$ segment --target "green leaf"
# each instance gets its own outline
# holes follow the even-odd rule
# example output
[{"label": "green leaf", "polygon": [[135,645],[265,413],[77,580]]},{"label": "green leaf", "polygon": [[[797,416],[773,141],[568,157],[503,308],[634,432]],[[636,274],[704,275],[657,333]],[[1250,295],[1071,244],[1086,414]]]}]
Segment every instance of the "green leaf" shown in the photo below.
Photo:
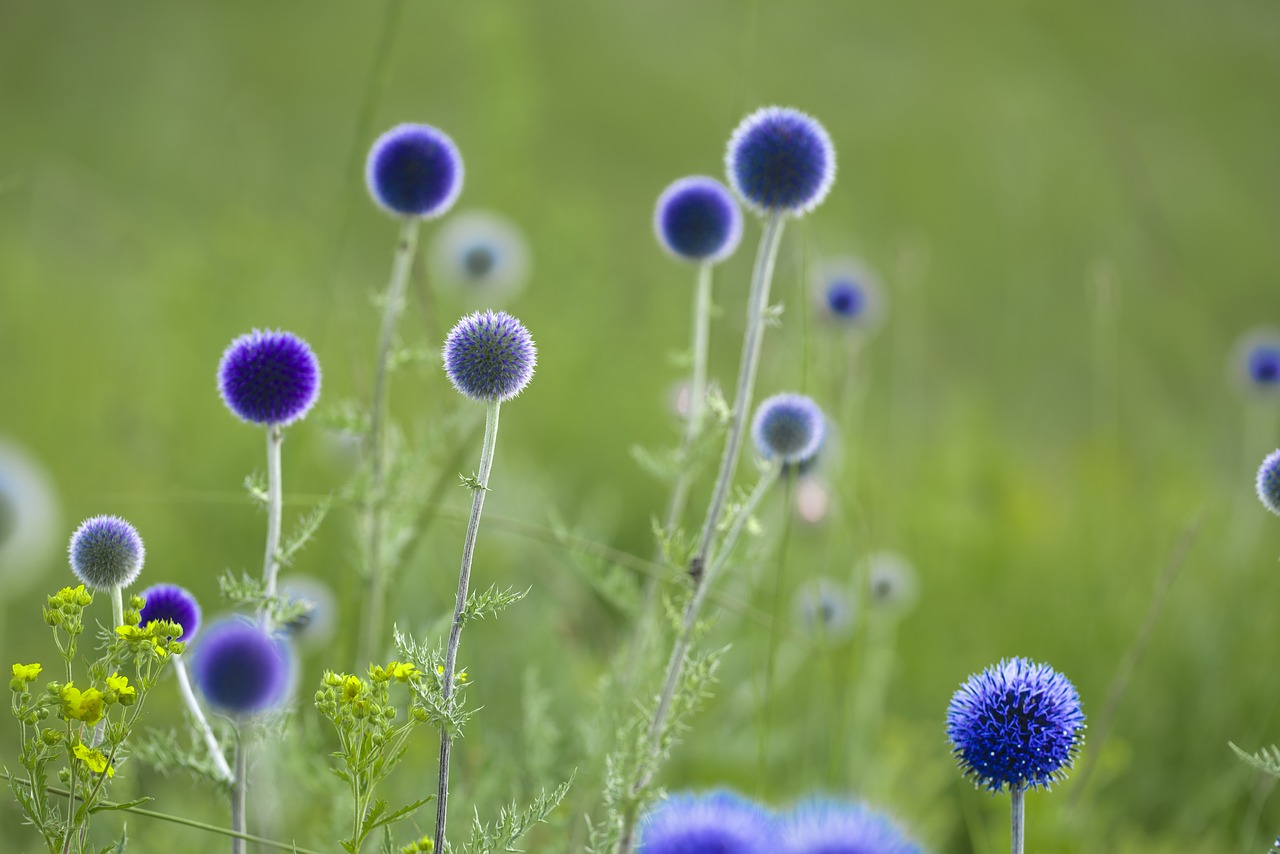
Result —
[{"label": "green leaf", "polygon": [[1229,746],[1243,762],[1258,770],[1280,779],[1280,750],[1274,745],[1263,748],[1253,754],[1249,754],[1232,742],[1228,742]]}]

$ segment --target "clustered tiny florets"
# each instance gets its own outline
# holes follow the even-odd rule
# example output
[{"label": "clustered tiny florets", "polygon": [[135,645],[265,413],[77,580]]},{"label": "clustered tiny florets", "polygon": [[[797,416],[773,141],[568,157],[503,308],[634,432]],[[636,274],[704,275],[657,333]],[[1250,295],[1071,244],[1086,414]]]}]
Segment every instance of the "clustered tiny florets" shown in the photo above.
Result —
[{"label": "clustered tiny florets", "polygon": [[144,544],[136,529],[128,522],[116,516],[101,515],[85,520],[73,534],[69,546],[69,559],[72,570],[88,589],[101,591],[127,587],[135,581],[141,571],[145,557]]},{"label": "clustered tiny florets", "polygon": [[233,340],[224,353],[218,369],[218,385],[223,401],[236,416],[247,422],[275,426],[285,426],[304,417],[318,399],[321,381],[319,361],[305,340],[289,332],[255,330]]},{"label": "clustered tiny florets", "polygon": [[724,854],[774,854],[776,830],[771,814],[753,802],[727,791],[717,791],[708,794],[672,796],[659,804],[645,817],[640,828],[638,854],[694,854],[698,852],[720,852]]},{"label": "clustered tiny florets", "polygon": [[922,849],[908,839],[889,817],[860,804],[852,804],[831,800],[820,799],[800,804],[783,821],[781,829],[781,844],[778,850],[784,854],[921,854]]},{"label": "clustered tiny florets", "polygon": [[267,710],[279,704],[285,697],[291,666],[288,649],[282,641],[269,635],[262,627],[239,618],[230,618],[208,627],[195,649],[191,677],[211,704],[230,713],[251,714]]},{"label": "clustered tiny florets", "polygon": [[462,189],[464,170],[461,155],[450,137],[432,126],[423,124],[401,124],[382,134],[373,144],[366,162],[366,185],[376,203],[394,215],[427,219],[442,216],[454,204]]},{"label": "clustered tiny florets", "polygon": [[1045,665],[1022,658],[1007,659],[970,677],[955,693],[948,708],[947,731],[956,758],[965,775],[993,792],[1026,788],[1047,788],[1064,777],[1083,741],[1084,717],[1077,691],[1066,677]]},{"label": "clustered tiny florets", "polygon": [[667,252],[678,258],[692,261],[717,263],[726,259],[735,251],[741,239],[743,226],[741,212],[733,196],[723,184],[710,177],[695,176],[679,179],[666,188],[659,197],[655,208],[654,229],[660,243]]},{"label": "clustered tiny florets", "polygon": [[443,349],[443,360],[448,379],[460,393],[474,400],[489,403],[506,401],[516,396],[525,388],[532,377],[536,363],[536,347],[528,330],[515,318],[505,312],[484,311],[468,315],[459,320],[447,336]]},{"label": "clustered tiny florets", "polygon": [[822,202],[834,182],[836,165],[834,148],[827,132],[819,122],[806,114],[790,108],[765,107],[747,116],[731,135],[726,156],[726,166],[730,184],[746,205],[761,214],[783,213],[798,216],[808,212]]},{"label": "clustered tiny florets", "polygon": [[812,459],[820,449],[825,432],[825,424],[821,410],[812,399],[804,395],[783,393],[767,398],[759,406],[752,424],[752,436],[758,451],[766,460],[776,460],[784,464],[798,464]]},{"label": "clustered tiny florets", "polygon": [[146,602],[141,610],[139,627],[145,629],[148,623],[156,620],[176,623],[182,627],[182,634],[174,639],[186,643],[190,643],[199,629],[201,620],[201,609],[197,601],[191,593],[182,587],[171,584],[159,584],[148,588],[139,595]]},{"label": "clustered tiny florets", "polygon": [[1258,471],[1256,479],[1256,492],[1263,505],[1272,513],[1280,514],[1280,448],[1267,456],[1263,461]]}]

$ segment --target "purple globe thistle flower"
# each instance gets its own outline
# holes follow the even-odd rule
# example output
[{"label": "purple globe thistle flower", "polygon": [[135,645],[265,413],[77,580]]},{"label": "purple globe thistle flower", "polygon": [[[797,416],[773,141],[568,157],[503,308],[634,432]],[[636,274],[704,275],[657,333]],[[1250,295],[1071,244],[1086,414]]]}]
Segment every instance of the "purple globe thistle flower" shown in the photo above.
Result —
[{"label": "purple globe thistle flower", "polygon": [[765,107],[747,116],[732,133],[726,156],[726,166],[730,185],[747,206],[761,214],[785,213],[794,216],[803,215],[817,206],[826,196],[834,182],[836,166],[835,151],[828,134],[821,124],[810,116],[791,108]]},{"label": "purple globe thistle flower", "polygon": [[443,349],[443,360],[448,379],[460,393],[476,401],[490,403],[506,401],[516,396],[525,388],[532,377],[536,363],[536,348],[530,333],[517,319],[506,313],[489,310],[468,315],[459,320],[447,336]]},{"label": "purple globe thistle flower", "polygon": [[69,545],[69,558],[72,571],[88,589],[102,591],[127,587],[135,581],[141,571],[145,557],[144,544],[136,529],[128,522],[116,516],[100,515],[85,520],[72,535]]},{"label": "purple globe thistle flower", "polygon": [[1041,787],[1046,789],[1064,777],[1083,741],[1084,717],[1077,691],[1066,677],[1045,665],[1022,658],[1007,659],[970,677],[955,693],[948,708],[947,732],[963,774],[993,792]]},{"label": "purple globe thistle flower", "polygon": [[771,814],[761,807],[731,792],[717,791],[702,795],[685,794],[673,796],[659,803],[641,821],[638,854],[775,854],[777,847],[777,825]]},{"label": "purple globe thistle flower", "polygon": [[187,590],[179,586],[171,584],[159,584],[148,588],[139,595],[146,601],[141,611],[140,627],[144,627],[153,620],[164,620],[179,624],[182,628],[182,632],[175,640],[190,643],[199,630],[201,619],[201,609],[195,597]]},{"label": "purple globe thistle flower", "polygon": [[1280,330],[1269,328],[1255,328],[1243,334],[1234,345],[1228,365],[1228,374],[1231,381],[1246,392],[1270,398],[1280,394]]},{"label": "purple globe thistle flower", "polygon": [[908,839],[890,818],[864,805],[833,800],[820,799],[802,803],[781,819],[781,854],[921,854],[922,849]]},{"label": "purple globe thistle flower", "polygon": [[406,123],[394,127],[375,140],[366,162],[366,184],[371,195],[377,204],[394,215],[427,219],[441,216],[451,208],[461,192],[464,174],[463,162],[458,150],[450,137],[431,125]]},{"label": "purple globe thistle flower", "polygon": [[741,239],[743,226],[741,212],[732,194],[721,183],[710,177],[694,176],[680,179],[668,186],[658,198],[654,216],[654,227],[658,240],[665,250],[676,258],[699,262],[718,263],[728,258],[736,249]]},{"label": "purple globe thistle flower", "polygon": [[283,642],[271,636],[259,626],[233,616],[207,628],[195,649],[192,667],[193,680],[210,703],[230,713],[251,714],[267,710],[281,702],[286,695],[290,679],[291,663],[289,650]]},{"label": "purple globe thistle flower", "polygon": [[1256,492],[1261,502],[1270,512],[1280,515],[1280,448],[1267,456],[1262,463],[1258,471],[1256,479]]},{"label": "purple globe thistle flower", "polygon": [[286,426],[304,417],[318,399],[321,382],[320,364],[307,342],[290,332],[254,330],[233,340],[222,356],[218,371],[219,390],[224,403],[238,417],[247,422],[272,426]]},{"label": "purple globe thistle flower", "polygon": [[451,293],[463,296],[466,301],[493,306],[495,300],[507,298],[520,290],[528,278],[530,265],[527,244],[519,228],[503,216],[484,211],[470,211],[452,216],[435,235],[430,250],[432,280],[448,287]]},{"label": "purple globe thistle flower", "polygon": [[812,399],[804,395],[783,393],[767,398],[758,406],[752,425],[753,440],[761,456],[769,460],[777,459],[785,465],[800,464],[812,459],[821,447],[825,429],[822,412]]},{"label": "purple globe thistle flower", "polygon": [[885,307],[883,294],[877,277],[861,262],[852,258],[837,258],[828,260],[817,266],[813,284],[815,296],[822,314],[834,324],[843,327],[869,330],[878,326],[883,317]]},{"label": "purple globe thistle flower", "polygon": [[1280,346],[1268,343],[1261,343],[1251,349],[1247,355],[1246,366],[1249,379],[1255,384],[1261,386],[1271,386],[1280,385]]}]

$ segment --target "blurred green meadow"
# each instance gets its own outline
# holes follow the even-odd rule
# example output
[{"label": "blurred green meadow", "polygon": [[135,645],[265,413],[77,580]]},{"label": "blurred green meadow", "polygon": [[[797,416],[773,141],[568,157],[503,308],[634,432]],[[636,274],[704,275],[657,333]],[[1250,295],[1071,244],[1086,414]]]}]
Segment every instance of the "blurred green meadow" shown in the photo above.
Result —
[{"label": "blurred green meadow", "polygon": [[[0,572],[0,664],[51,658],[42,597],[71,581],[62,545],[81,518],[111,512],[132,520],[148,544],[142,583],[180,582],[219,614],[217,576],[260,567],[264,526],[241,482],[264,467],[262,433],[232,418],[218,398],[213,375],[226,343],[252,328],[286,328],[310,340],[325,370],[320,409],[369,399],[379,308],[397,228],[364,195],[363,157],[375,135],[399,121],[431,122],[455,138],[468,169],[458,209],[490,208],[522,225],[532,250],[533,279],[507,308],[526,322],[540,349],[531,387],[506,407],[473,583],[531,587],[528,598],[495,621],[469,627],[461,652],[479,712],[454,750],[460,818],[578,773],[569,804],[525,842],[530,851],[571,851],[600,784],[604,751],[574,727],[601,705],[598,684],[632,626],[608,593],[638,571],[613,569],[592,543],[648,561],[668,488],[637,465],[631,448],[676,445],[671,391],[681,379],[694,272],[660,252],[650,227],[654,198],[673,179],[693,172],[720,176],[727,134],[755,106],[789,104],[820,118],[835,140],[840,170],[829,200],[786,232],[773,293],[786,312],[766,338],[758,395],[802,389],[829,412],[835,433],[828,517],[814,526],[793,518],[781,489],[760,511],[761,537],[719,590],[722,614],[708,642],[729,645],[718,688],[662,777],[668,789],[727,785],[780,806],[817,791],[864,796],[895,814],[931,852],[999,852],[1007,843],[1008,799],[979,792],[954,769],[942,723],[951,693],[970,674],[1008,655],[1050,662],[1079,688],[1090,728],[1072,779],[1028,800],[1028,851],[1262,852],[1280,831],[1280,801],[1227,749],[1280,742],[1280,680],[1275,677],[1280,526],[1251,495],[1255,467],[1280,441],[1280,399],[1250,399],[1229,377],[1230,351],[1243,331],[1280,322],[1280,6],[1263,0],[931,3],[718,0],[645,2],[41,3],[0,0],[0,437],[21,445],[45,465],[61,498],[58,544],[42,567]],[[417,635],[435,631],[452,609],[468,494],[451,481],[475,466],[482,416],[427,359],[397,372],[391,404],[408,446],[438,457],[447,488],[395,588],[389,617]],[[865,613],[851,642],[827,650],[803,638],[789,603],[808,577],[853,581],[859,560],[882,548],[905,554],[919,571],[919,604],[898,625],[882,720],[861,734],[849,730],[871,643]],[[293,570],[328,582],[346,607],[332,645],[303,655],[296,727],[325,744],[310,697],[324,668],[350,669],[357,642],[359,589],[351,508],[338,508]],[[349,810],[327,777],[322,750],[267,762],[255,832],[331,851],[330,825]],[[809,273],[824,255],[857,255],[880,273],[889,306],[884,325],[850,363],[847,343],[813,316]],[[316,416],[289,430],[283,453],[287,523],[349,478],[354,461]],[[732,386],[757,222],[749,221],[742,249],[717,272],[712,377]],[[135,763],[117,784],[118,795],[153,794],[155,809],[226,824],[225,804],[179,771],[166,781]],[[464,308],[416,272],[399,331],[406,346],[434,349]],[[140,817],[126,818],[138,850],[220,850],[224,840]],[[390,786],[403,801],[435,788],[435,737],[424,732]],[[1172,585],[1102,740],[1105,699],[1163,586]],[[757,707],[770,630],[780,629],[778,699],[767,732]],[[7,794],[0,809],[4,850],[38,850]],[[156,726],[182,725],[176,691],[148,710]],[[13,770],[18,729],[0,722],[0,760]],[[471,436],[463,448],[431,443],[448,428]],[[94,825],[108,839],[123,817],[106,813]]]}]

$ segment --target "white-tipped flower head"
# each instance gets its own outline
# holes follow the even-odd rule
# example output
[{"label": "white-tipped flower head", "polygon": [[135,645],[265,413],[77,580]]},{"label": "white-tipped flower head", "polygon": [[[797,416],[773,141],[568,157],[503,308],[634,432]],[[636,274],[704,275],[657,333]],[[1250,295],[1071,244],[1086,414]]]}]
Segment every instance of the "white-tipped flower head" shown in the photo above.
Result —
[{"label": "white-tipped flower head", "polygon": [[72,570],[84,585],[91,590],[106,591],[117,587],[126,589],[140,574],[145,557],[145,547],[137,531],[130,523],[116,516],[101,515],[85,520],[70,538],[69,559]]},{"label": "white-tipped flower head", "polygon": [[778,107],[765,107],[747,116],[732,133],[726,156],[726,167],[730,185],[748,207],[762,215],[778,213],[799,216],[810,211],[823,201],[834,182],[836,169],[835,151],[827,131],[817,120],[797,110]]}]

